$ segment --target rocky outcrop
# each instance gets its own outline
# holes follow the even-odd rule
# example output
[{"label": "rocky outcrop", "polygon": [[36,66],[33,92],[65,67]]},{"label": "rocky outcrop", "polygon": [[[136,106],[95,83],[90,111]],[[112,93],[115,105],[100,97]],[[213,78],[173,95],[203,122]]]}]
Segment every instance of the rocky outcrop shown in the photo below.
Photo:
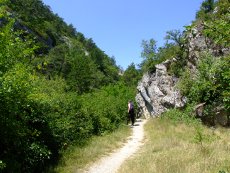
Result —
[{"label": "rocky outcrop", "polygon": [[[151,73],[146,73],[138,84],[137,88],[138,92],[136,96],[136,101],[138,105],[140,110],[140,114],[144,115],[145,117],[152,116],[157,116],[164,112],[170,108],[177,108],[184,107],[186,103],[186,98],[181,95],[179,90],[175,87],[179,79],[173,76],[170,76],[167,72],[167,70],[175,59],[171,59],[173,60],[168,60],[160,64],[156,65],[156,69],[155,73],[149,74]],[[214,56],[217,57],[225,55],[230,54],[230,48],[226,48],[216,45],[209,39],[203,35],[202,31],[204,28],[204,24],[200,23],[196,27],[192,28],[190,33],[187,34],[187,44],[183,46],[185,46],[188,52],[186,65],[190,69],[191,73],[195,75],[197,71],[196,67],[200,58],[203,52],[208,52]],[[197,116],[202,113],[200,106]],[[201,106],[204,107],[204,105]]]},{"label": "rocky outcrop", "polygon": [[186,38],[188,41],[186,46],[188,49],[188,58],[187,65],[194,73],[196,70],[197,63],[200,57],[200,54],[205,51],[206,52],[208,52],[214,56],[217,57],[225,55],[230,54],[230,48],[228,47],[223,47],[219,45],[217,45],[211,40],[203,35],[203,30],[205,26],[203,25],[206,25],[202,23],[198,23],[196,27],[192,28],[190,33],[187,34],[187,38]]},{"label": "rocky outcrop", "polygon": [[[24,36],[28,34],[30,34],[34,36],[35,40],[41,43],[45,43],[43,44],[46,45],[48,49],[50,49],[54,47],[56,43],[55,39],[54,38],[52,39],[47,33],[47,38],[44,37],[37,32],[31,29],[27,26],[21,23],[20,21],[16,20],[16,22],[14,24],[14,30],[20,30],[24,32]],[[23,35],[20,36],[23,37]]]},{"label": "rocky outcrop", "polygon": [[186,102],[186,99],[180,94],[179,90],[177,90],[175,86],[178,80],[178,78],[168,75],[167,70],[173,60],[168,60],[160,64],[156,65],[156,72],[151,74],[149,73],[144,74],[144,75],[141,81],[140,80],[137,87],[138,93],[136,96],[136,101],[139,107],[140,111],[140,113],[146,117],[153,116],[158,116],[163,112],[164,112],[170,108],[179,108],[184,106]]},{"label": "rocky outcrop", "polygon": [[205,51],[203,50],[208,50],[208,46],[207,42],[208,42],[207,38],[204,37],[201,31],[203,30],[203,26],[201,25],[198,26],[193,28],[189,34],[187,35],[188,45],[187,43],[188,51],[188,60],[187,65],[190,69],[194,71],[196,68],[198,60],[200,56],[200,52]]},{"label": "rocky outcrop", "polygon": [[[144,115],[145,117],[152,116],[158,116],[163,112],[170,108],[181,107],[185,106],[186,100],[175,87],[178,80],[178,78],[168,75],[167,70],[171,63],[175,59],[169,60],[157,65],[156,66],[156,72],[152,74],[148,73],[144,74],[142,80],[138,84],[138,88],[137,86],[138,93],[136,96],[136,101],[138,105],[140,110],[140,114]],[[201,31],[203,28],[201,24],[199,27],[193,28],[187,36],[188,43],[185,46],[187,47],[188,53],[187,65],[191,71],[195,74],[196,70],[197,63],[200,56],[200,52],[205,51],[203,50],[208,50],[208,46],[206,38],[202,35]]]}]

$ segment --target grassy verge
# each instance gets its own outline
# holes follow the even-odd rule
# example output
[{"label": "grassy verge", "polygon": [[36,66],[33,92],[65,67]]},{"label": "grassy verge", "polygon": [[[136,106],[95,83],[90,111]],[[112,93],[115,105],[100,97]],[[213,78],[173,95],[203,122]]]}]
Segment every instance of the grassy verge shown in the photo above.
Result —
[{"label": "grassy verge", "polygon": [[146,137],[146,143],[138,153],[130,159],[126,161],[118,172],[121,173],[125,173],[129,172],[136,173],[144,172],[149,173],[154,173],[156,172],[165,173],[225,173],[230,172],[230,130],[221,128],[212,129],[196,124],[190,125],[169,120],[165,118],[160,118],[158,119],[152,119],[145,125]]},{"label": "grassy verge", "polygon": [[85,146],[81,148],[77,147],[72,147],[65,151],[61,160],[57,167],[50,170],[50,172],[61,173],[79,173],[83,171],[81,170],[98,159],[102,156],[107,154],[111,152],[115,149],[119,147],[126,141],[128,136],[131,135],[131,131],[129,127],[124,125],[120,125],[122,126],[117,130],[112,133],[104,135],[105,136],[99,136],[93,137],[91,141]]}]

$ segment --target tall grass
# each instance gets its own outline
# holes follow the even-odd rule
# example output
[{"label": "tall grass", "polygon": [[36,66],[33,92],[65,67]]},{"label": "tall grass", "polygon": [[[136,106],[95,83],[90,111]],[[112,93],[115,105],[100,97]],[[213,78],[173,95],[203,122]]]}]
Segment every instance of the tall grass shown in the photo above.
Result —
[{"label": "tall grass", "polygon": [[[163,173],[216,173],[220,172],[225,173],[230,172],[230,129],[217,128],[217,129],[205,127],[198,123],[184,123],[181,121],[173,121],[168,118],[159,118],[157,119],[152,119],[145,125],[146,140],[145,144],[139,152],[130,159],[125,162],[118,172],[123,173],[131,172],[134,173],[154,173],[158,172]],[[170,113],[177,113],[173,109]]]},{"label": "tall grass", "polygon": [[121,125],[117,130],[111,133],[101,136],[97,136],[93,137],[89,143],[86,146],[82,147],[77,146],[73,146],[65,151],[64,150],[62,158],[60,161],[57,167],[53,168],[50,169],[49,172],[62,173],[81,173],[84,168],[91,164],[104,155],[105,155],[122,146],[127,139],[127,137],[131,135],[131,131],[129,127],[124,125]]}]

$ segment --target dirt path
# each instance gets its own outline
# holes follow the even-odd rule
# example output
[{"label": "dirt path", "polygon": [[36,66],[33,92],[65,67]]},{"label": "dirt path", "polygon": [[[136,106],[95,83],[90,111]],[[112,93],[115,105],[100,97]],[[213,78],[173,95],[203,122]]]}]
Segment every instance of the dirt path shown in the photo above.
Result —
[{"label": "dirt path", "polygon": [[117,150],[110,155],[106,157],[104,157],[89,168],[84,172],[87,173],[115,173],[126,159],[136,152],[140,147],[143,143],[142,142],[144,138],[144,129],[143,127],[146,122],[146,120],[137,120],[134,127],[132,128],[133,130],[132,136],[130,136],[127,142],[128,143],[125,143],[123,147]]}]

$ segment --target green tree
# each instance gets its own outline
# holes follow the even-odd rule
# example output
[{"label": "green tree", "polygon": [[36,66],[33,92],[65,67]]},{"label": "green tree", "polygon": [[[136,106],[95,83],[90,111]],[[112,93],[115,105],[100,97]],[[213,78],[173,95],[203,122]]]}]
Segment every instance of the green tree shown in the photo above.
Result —
[{"label": "green tree", "polygon": [[230,45],[230,29],[229,31],[230,26],[230,22],[229,15],[230,17],[229,6],[229,2],[226,0],[218,0],[216,4],[217,11],[214,13],[212,13],[211,18],[210,20],[206,20],[202,23],[204,23],[204,28],[203,32],[205,36],[206,36],[213,41],[215,45],[223,47],[229,47]]},{"label": "green tree", "polygon": [[[186,65],[187,60],[186,60],[188,53],[187,46],[186,48],[186,43],[187,41],[184,33],[179,30],[172,30],[167,32],[165,37],[166,41],[165,47],[159,51],[158,55],[160,60],[161,59],[163,60],[168,59],[175,58],[176,61],[172,62],[172,63],[169,70],[170,73],[177,76],[180,76],[184,70],[184,68]],[[164,58],[165,57],[167,58]]]},{"label": "green tree", "polygon": [[154,39],[150,39],[149,41],[145,40],[143,40],[141,45],[143,49],[141,53],[141,58],[142,56],[143,60],[140,65],[141,68],[143,72],[151,71],[155,71],[156,59],[156,55],[157,51],[156,42]]},{"label": "green tree", "polygon": [[157,48],[156,45],[156,41],[153,39],[148,40],[150,41],[144,40],[142,41],[142,45],[143,49],[141,53],[141,56],[146,59],[154,59],[156,55]]},{"label": "green tree", "polygon": [[[88,49],[87,50],[91,59],[97,66],[99,70],[103,73],[104,77],[102,83],[104,85],[106,85],[112,82],[112,83],[117,81],[119,77],[118,76],[119,69],[115,63],[113,56],[111,59],[108,55],[107,55],[101,50],[96,46],[92,39],[89,39],[87,44]],[[90,46],[90,50],[89,48]]]},{"label": "green tree", "polygon": [[200,9],[196,14],[196,18],[199,19],[207,20],[210,19],[210,13],[213,12],[215,5],[215,1],[213,0],[206,0],[202,2]]},{"label": "green tree", "polygon": [[124,72],[122,78],[122,79],[127,86],[132,86],[136,87],[139,79],[140,79],[141,75],[140,71],[136,69],[135,64],[133,63],[131,63]]},{"label": "green tree", "polygon": [[184,43],[184,37],[183,33],[179,30],[170,30],[172,31],[167,31],[166,34],[165,39],[167,43],[170,41],[172,41],[172,43],[179,46],[179,47],[183,47]]},{"label": "green tree", "polygon": [[202,3],[201,7],[201,11],[202,9],[205,13],[209,13],[213,11],[214,9],[214,0],[206,0]]},{"label": "green tree", "polygon": [[86,56],[84,51],[83,51],[77,46],[73,46],[70,51],[67,58],[69,63],[70,71],[67,75],[66,77],[67,83],[72,91],[76,91],[80,94],[81,94],[100,87],[104,77],[103,73],[98,70],[96,64],[91,60],[89,56]]}]

